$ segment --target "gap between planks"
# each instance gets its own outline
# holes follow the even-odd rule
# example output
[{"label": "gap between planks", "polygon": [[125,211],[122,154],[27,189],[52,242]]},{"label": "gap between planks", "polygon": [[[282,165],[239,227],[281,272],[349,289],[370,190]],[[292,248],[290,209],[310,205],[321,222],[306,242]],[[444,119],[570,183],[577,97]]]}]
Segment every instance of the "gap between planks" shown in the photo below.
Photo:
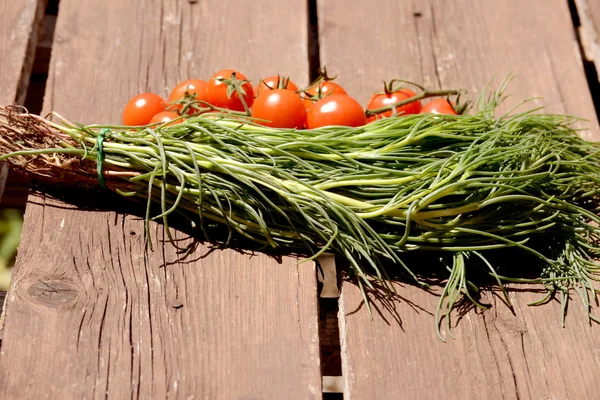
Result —
[{"label": "gap between planks", "polygon": [[319,29],[317,0],[308,0],[308,56],[309,78],[310,83],[319,77],[319,72],[321,67],[319,39]]},{"label": "gap between planks", "polygon": [[318,266],[317,270],[320,287],[319,296],[319,328],[320,356],[322,380],[322,389],[324,394],[331,393],[343,393],[343,385],[341,359],[339,301],[339,272],[336,266],[335,256],[332,254],[325,254],[317,259]]},{"label": "gap between planks", "polygon": [[4,323],[4,318],[5,310],[6,306],[5,299],[7,293],[3,291],[0,291],[0,343],[0,348],[1,350],[2,342],[2,338]]}]

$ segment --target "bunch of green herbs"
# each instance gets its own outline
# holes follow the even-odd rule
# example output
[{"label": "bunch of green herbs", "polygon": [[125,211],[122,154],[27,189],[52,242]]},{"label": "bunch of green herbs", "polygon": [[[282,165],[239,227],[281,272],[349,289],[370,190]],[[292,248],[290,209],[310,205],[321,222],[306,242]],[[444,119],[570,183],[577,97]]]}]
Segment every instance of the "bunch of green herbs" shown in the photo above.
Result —
[{"label": "bunch of green herbs", "polygon": [[[165,124],[136,128],[116,126],[83,126],[63,120],[59,123],[9,109],[0,110],[0,160],[11,160],[15,166],[46,180],[98,183],[98,170],[101,183],[120,194],[143,199],[147,204],[146,221],[161,220],[168,234],[168,218],[173,212],[183,215],[198,227],[198,233],[210,241],[212,232],[227,230],[227,242],[239,236],[267,248],[302,253],[312,260],[327,250],[346,259],[364,294],[377,281],[391,290],[388,275],[401,273],[424,285],[419,268],[404,262],[410,252],[435,252],[450,254],[453,261],[447,268],[448,274],[438,310],[438,318],[449,313],[462,296],[481,306],[472,294],[474,286],[469,279],[471,260],[477,260],[504,291],[503,282],[536,282],[544,285],[550,296],[559,292],[565,308],[572,289],[582,300],[590,319],[597,320],[590,312],[597,290],[600,228],[600,145],[581,139],[575,126],[580,122],[574,117],[544,113],[537,109],[497,114],[505,84],[496,92],[482,94],[470,115],[412,115],[387,118],[356,128],[334,126],[310,130],[273,129],[256,125],[250,120],[221,113],[193,116],[173,125]],[[541,265],[539,277],[522,277],[517,262],[510,272],[501,276],[488,254],[510,248],[523,256],[522,263],[534,260]],[[152,214],[153,204],[157,204],[160,212]]]}]

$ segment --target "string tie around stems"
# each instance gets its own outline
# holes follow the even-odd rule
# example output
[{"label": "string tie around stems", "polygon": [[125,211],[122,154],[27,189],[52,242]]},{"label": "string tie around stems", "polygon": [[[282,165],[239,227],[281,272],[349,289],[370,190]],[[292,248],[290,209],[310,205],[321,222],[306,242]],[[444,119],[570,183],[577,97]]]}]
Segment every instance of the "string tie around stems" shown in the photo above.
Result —
[{"label": "string tie around stems", "polygon": [[105,128],[100,131],[96,141],[97,151],[96,155],[97,169],[98,178],[99,184],[102,189],[106,189],[105,180],[104,182],[103,165],[104,158],[103,145],[106,133],[110,133],[110,129]]}]

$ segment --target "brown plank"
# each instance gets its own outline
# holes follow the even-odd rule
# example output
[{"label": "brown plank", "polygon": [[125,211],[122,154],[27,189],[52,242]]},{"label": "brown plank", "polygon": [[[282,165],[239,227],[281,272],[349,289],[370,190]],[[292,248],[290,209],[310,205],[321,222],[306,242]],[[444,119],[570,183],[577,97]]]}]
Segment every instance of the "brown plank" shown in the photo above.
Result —
[{"label": "brown plank", "polygon": [[[589,17],[596,26],[600,26],[600,2],[597,0],[574,0],[574,2],[577,7],[578,14],[579,13],[583,12],[584,14],[588,14]],[[587,7],[581,7],[584,10],[580,10],[580,6],[580,5],[584,5]],[[579,17],[582,18],[582,15],[579,14]],[[583,25],[582,21],[579,22]]]},{"label": "brown plank", "polygon": [[[576,298],[571,304],[565,330],[560,325],[560,307],[557,301],[539,308],[528,307],[526,303],[540,298],[540,294],[529,291],[510,293],[516,315],[489,293],[484,300],[498,304],[481,315],[472,311],[466,314],[454,330],[457,339],[444,344],[436,336],[433,314],[439,298],[409,285],[398,285],[399,297],[384,303],[374,301],[374,321],[370,320],[359,290],[354,284],[344,282],[340,301],[340,330],[346,399],[520,398],[593,398],[597,396],[594,383],[600,376],[597,349],[600,344],[598,326],[589,327]],[[382,79],[397,77],[424,83],[433,88],[463,87],[476,94],[492,76],[515,72],[517,76],[510,90],[518,100],[541,95],[549,111],[570,113],[590,119],[588,137],[599,139],[597,119],[586,82],[569,12],[567,2],[538,0],[525,2],[514,0],[502,2],[465,0],[449,2],[417,1],[380,1],[366,12],[364,2],[351,0],[343,2],[319,1],[319,13],[321,62],[334,74],[339,73],[341,83],[364,104],[370,93],[378,89]]]},{"label": "brown plank", "polygon": [[[315,329],[316,290],[312,268],[287,257],[280,261],[264,256],[250,257],[231,250],[210,253],[202,246],[187,260],[183,260],[169,247],[146,253],[139,217],[114,213],[94,213],[73,209],[67,212],[56,209],[67,205],[32,196],[28,205],[26,219],[38,223],[26,225],[16,271],[7,303],[6,328],[0,363],[1,398],[41,398],[59,393],[66,398],[112,397],[164,398],[169,397],[274,398],[275,393],[291,398],[301,392],[303,398],[318,398],[318,341]],[[154,237],[164,240],[159,226],[155,226]]]},{"label": "brown plank", "polygon": [[600,69],[600,0],[574,0],[580,24],[579,28],[579,33],[582,46],[586,60],[593,62],[597,73]]},{"label": "brown plank", "polygon": [[[0,104],[5,105],[15,103],[20,104],[24,103],[34,59],[35,50],[38,39],[39,27],[43,18],[44,0],[28,0],[16,2],[0,2],[0,15],[3,21],[0,25],[0,88]],[[0,200],[4,193],[5,185],[8,175],[8,168],[0,162]]]},{"label": "brown plank", "polygon": [[43,17],[44,5],[44,0],[24,0],[22,1],[5,1],[0,3],[0,16],[2,16],[2,24],[0,24],[0,88],[0,104],[4,105],[14,103],[23,104],[33,63],[39,25]]},{"label": "brown plank", "polygon": [[[211,252],[201,245],[190,258],[181,261],[171,245],[160,246],[153,252],[146,252],[143,241],[143,225],[139,218],[119,213],[79,210],[67,204],[32,195],[27,206],[22,244],[7,302],[6,325],[0,363],[0,398],[132,398],[321,398],[316,274],[313,264],[296,265],[294,258],[273,259],[261,254],[243,255],[232,250]],[[307,82],[306,5],[303,0],[283,3],[273,0],[243,3],[231,1],[161,2],[148,9],[143,1],[61,0],[44,108],[83,122],[119,122],[122,105],[135,93],[150,90],[166,95],[175,82],[188,77],[209,77],[215,70],[228,67],[240,68],[253,78],[277,72],[291,74],[302,84]],[[152,225],[160,239],[160,226]]]},{"label": "brown plank", "polygon": [[446,335],[447,343],[442,343],[436,335],[434,314],[439,298],[412,286],[396,285],[399,296],[383,303],[373,299],[374,320],[370,321],[358,289],[350,284],[344,284],[340,301],[340,315],[344,316],[340,324],[342,356],[342,370],[345,380],[345,397],[352,399],[372,398],[377,399],[447,398],[452,399],[479,398],[484,399],[595,398],[595,383],[599,377],[600,359],[594,354],[600,343],[597,326],[590,327],[576,298],[570,305],[566,328],[562,329],[560,305],[556,302],[539,307],[528,307],[527,303],[539,300],[544,294],[535,291],[511,292],[509,296],[514,306],[515,316],[498,298],[499,294],[486,294],[481,301],[493,306],[482,313],[470,311],[452,328],[453,339]]},{"label": "brown plank", "polygon": [[[0,104],[4,105],[14,103],[23,104],[31,71],[37,39],[37,30],[43,16],[44,0],[28,0],[26,1],[6,1],[0,3],[0,17],[2,21],[0,25],[0,89]],[[0,201],[3,197],[8,174],[8,168],[4,163],[0,163]],[[2,314],[5,293],[0,290],[0,340],[2,336],[3,321]]]},{"label": "brown plank", "polygon": [[[598,131],[597,119],[582,69],[581,59],[566,2],[554,0],[550,3],[540,0],[523,3],[514,1],[495,4],[491,1],[480,2],[465,0],[442,5],[431,1],[385,1],[369,12],[369,24],[363,24],[364,14],[363,3],[357,0],[342,3],[319,1],[319,15],[321,60],[332,74],[340,74],[340,82],[365,105],[371,92],[380,89],[382,79],[401,78],[423,83],[428,87],[464,87],[474,96],[496,75],[496,82],[511,72],[518,74],[509,91],[517,98],[542,97],[534,104],[545,105],[549,112],[564,112],[590,119],[591,131]],[[342,43],[353,43],[351,48]]]}]

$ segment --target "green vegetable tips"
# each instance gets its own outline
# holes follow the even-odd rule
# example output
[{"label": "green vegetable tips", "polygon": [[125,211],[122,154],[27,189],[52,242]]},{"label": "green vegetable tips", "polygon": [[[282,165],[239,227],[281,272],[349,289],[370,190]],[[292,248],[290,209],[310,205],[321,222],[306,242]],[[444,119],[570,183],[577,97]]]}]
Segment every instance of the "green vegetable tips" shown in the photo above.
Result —
[{"label": "green vegetable tips", "polygon": [[[576,118],[531,110],[495,115],[507,82],[503,83],[496,93],[482,94],[472,113],[461,115],[421,114],[384,118],[356,128],[333,126],[307,130],[267,128],[237,116],[210,114],[191,117],[175,125],[162,124],[139,128],[94,125],[85,127],[62,120],[60,124],[11,109],[0,109],[0,158],[45,180],[61,180],[97,185],[97,159],[102,163],[105,186],[121,194],[147,200],[147,220],[160,219],[167,228],[170,213],[180,213],[192,220],[209,240],[213,225],[266,247],[302,252],[313,258],[329,250],[346,258],[361,288],[372,287],[372,280],[387,283],[387,274],[401,271],[420,283],[420,270],[404,263],[406,253],[421,251],[452,253],[452,260],[437,316],[448,315],[461,295],[471,299],[470,260],[477,260],[502,288],[503,282],[536,282],[544,284],[550,295],[559,291],[566,306],[570,289],[579,294],[591,320],[591,303],[597,291],[600,223],[600,145],[577,137]],[[489,255],[491,250],[510,248],[543,265],[541,275],[533,278],[521,276],[518,267],[501,276]],[[161,206],[158,216],[149,214],[153,201]],[[98,158],[99,133],[103,131],[102,157]]]}]

